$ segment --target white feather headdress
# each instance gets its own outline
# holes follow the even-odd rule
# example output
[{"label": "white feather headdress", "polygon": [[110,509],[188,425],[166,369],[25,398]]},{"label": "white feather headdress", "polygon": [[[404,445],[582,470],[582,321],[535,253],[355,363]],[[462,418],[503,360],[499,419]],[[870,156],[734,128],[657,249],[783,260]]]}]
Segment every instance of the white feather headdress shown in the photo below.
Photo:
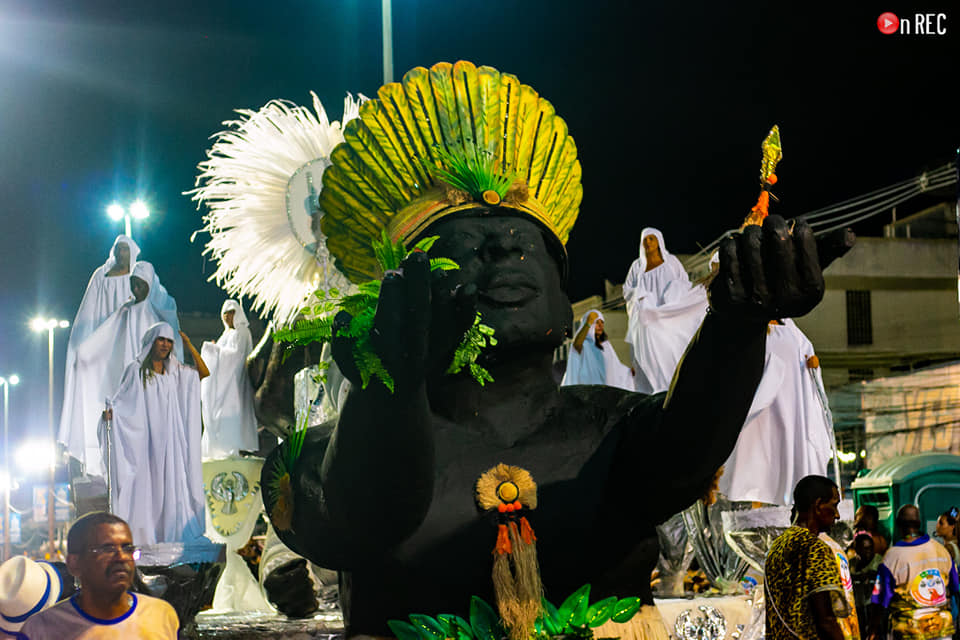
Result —
[{"label": "white feather headdress", "polygon": [[211,278],[231,296],[245,295],[251,299],[251,309],[265,317],[271,314],[278,325],[291,321],[310,292],[317,288],[351,290],[349,281],[333,264],[318,224],[311,224],[311,216],[322,215],[317,204],[317,190],[322,186],[321,177],[334,147],[343,141],[342,126],[357,115],[364,96],[346,96],[342,122],[330,122],[316,94],[312,93],[314,110],[282,100],[272,100],[257,111],[244,109],[236,111],[242,118],[223,122],[228,129],[212,136],[214,144],[207,152],[207,160],[200,163],[195,189],[186,193],[200,205],[207,204],[203,230],[211,235],[204,252],[219,264]]}]

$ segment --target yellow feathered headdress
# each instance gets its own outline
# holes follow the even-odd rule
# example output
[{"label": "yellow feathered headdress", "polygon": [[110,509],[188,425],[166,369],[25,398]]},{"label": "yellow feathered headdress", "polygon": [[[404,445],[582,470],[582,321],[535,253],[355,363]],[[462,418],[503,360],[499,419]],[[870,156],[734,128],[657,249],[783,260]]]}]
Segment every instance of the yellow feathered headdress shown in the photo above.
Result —
[{"label": "yellow feathered headdress", "polygon": [[462,61],[455,64],[439,63],[428,69],[418,66],[405,74],[401,83],[389,83],[378,90],[378,98],[362,104],[359,117],[345,125],[344,140],[331,154],[332,165],[324,173],[320,204],[324,214],[321,226],[338,267],[355,283],[378,277],[378,267],[371,244],[385,229],[391,240],[408,244],[433,223],[450,214],[482,206],[503,206],[534,218],[565,246],[582,198],[581,173],[575,142],[550,103],[512,75]]}]

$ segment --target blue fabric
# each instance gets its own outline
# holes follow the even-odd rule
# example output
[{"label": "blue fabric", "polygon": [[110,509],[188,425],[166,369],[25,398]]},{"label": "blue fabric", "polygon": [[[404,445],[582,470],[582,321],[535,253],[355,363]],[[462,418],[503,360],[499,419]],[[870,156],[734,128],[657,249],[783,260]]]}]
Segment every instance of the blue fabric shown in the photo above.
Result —
[{"label": "blue fabric", "polygon": [[925,534],[909,542],[902,540],[895,543],[894,546],[909,547],[914,546],[918,546],[926,543],[930,541],[929,535]]},{"label": "blue fabric", "polygon": [[46,586],[44,592],[34,607],[27,612],[19,616],[14,616],[12,617],[0,614],[3,619],[11,623],[21,623],[28,619],[32,615],[42,610],[49,596],[51,588],[51,581],[49,573],[44,571],[46,578]]},{"label": "blue fabric", "polygon": [[129,594],[132,598],[133,602],[127,612],[116,618],[110,619],[101,619],[94,617],[83,611],[78,602],[79,591],[70,598],[71,604],[77,612],[85,619],[96,624],[107,625],[117,624],[129,618],[134,612],[137,606],[138,601],[135,593],[129,592]]},{"label": "blue fabric", "polygon": [[877,604],[885,609],[889,607],[894,595],[895,582],[892,574],[888,568],[882,563],[878,569],[877,580],[871,600],[872,604]]}]

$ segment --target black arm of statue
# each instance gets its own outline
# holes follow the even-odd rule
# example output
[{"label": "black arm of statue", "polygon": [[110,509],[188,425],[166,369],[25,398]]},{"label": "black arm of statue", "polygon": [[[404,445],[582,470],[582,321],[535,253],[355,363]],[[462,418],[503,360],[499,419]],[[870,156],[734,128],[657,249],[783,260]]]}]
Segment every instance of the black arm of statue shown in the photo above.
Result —
[{"label": "black arm of statue", "polygon": [[[412,533],[424,519],[432,499],[434,471],[433,419],[426,393],[425,376],[431,369],[430,334],[447,330],[450,324],[461,325],[460,319],[439,322],[431,304],[434,295],[428,256],[422,252],[414,252],[403,262],[400,270],[387,274],[383,280],[371,338],[374,348],[395,383],[392,394],[379,380],[373,379],[364,390],[354,360],[352,339],[340,337],[350,318],[346,313],[338,315],[334,329],[333,356],[344,375],[351,380],[352,386],[322,462],[321,475],[326,514],[336,529],[351,532],[353,549],[372,546],[378,549],[400,542]],[[458,326],[460,336],[466,326]]]},{"label": "black arm of statue", "polygon": [[[711,309],[685,354],[653,428],[653,443],[649,426],[640,425],[631,432],[633,447],[670,453],[650,462],[644,472],[673,478],[669,492],[661,492],[660,504],[655,506],[657,522],[687,507],[704,494],[718,469],[732,451],[763,373],[767,324],[770,319],[801,316],[813,309],[823,297],[824,284],[817,242],[808,224],[796,220],[792,226],[778,216],[769,216],[761,227],[753,226],[724,240],[720,247],[720,269],[709,290]],[[849,243],[835,242],[831,246],[849,248]],[[824,255],[824,263],[837,256]]]}]

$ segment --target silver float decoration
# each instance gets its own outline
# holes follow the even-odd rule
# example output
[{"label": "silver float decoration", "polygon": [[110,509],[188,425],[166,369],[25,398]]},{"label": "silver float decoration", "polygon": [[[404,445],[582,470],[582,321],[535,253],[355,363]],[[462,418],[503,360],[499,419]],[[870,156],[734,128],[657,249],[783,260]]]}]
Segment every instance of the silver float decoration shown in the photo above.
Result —
[{"label": "silver float decoration", "polygon": [[679,640],[722,640],[726,637],[727,627],[726,621],[722,613],[712,606],[702,605],[697,608],[703,614],[694,618],[693,610],[685,610],[678,616],[675,622],[675,634]]},{"label": "silver float decoration", "polygon": [[740,591],[740,583],[749,566],[726,542],[721,514],[726,511],[750,508],[750,503],[734,503],[722,497],[708,508],[699,500],[683,512],[683,520],[698,563],[713,587],[725,594],[732,594]]},{"label": "silver float decoration", "polygon": [[656,528],[660,549],[660,554],[657,566],[659,572],[660,582],[655,589],[660,597],[668,596],[675,597],[684,595],[684,579],[694,555],[684,523],[682,513],[677,513]]},{"label": "silver float decoration", "polygon": [[757,571],[763,574],[765,558],[773,541],[790,526],[790,507],[765,507],[754,509],[722,512],[722,521],[725,537],[731,548]]},{"label": "silver float decoration", "polygon": [[224,515],[232,515],[237,513],[236,503],[244,499],[249,493],[249,484],[245,476],[238,471],[218,473],[211,481],[211,495],[218,500],[225,503],[221,511]]}]

